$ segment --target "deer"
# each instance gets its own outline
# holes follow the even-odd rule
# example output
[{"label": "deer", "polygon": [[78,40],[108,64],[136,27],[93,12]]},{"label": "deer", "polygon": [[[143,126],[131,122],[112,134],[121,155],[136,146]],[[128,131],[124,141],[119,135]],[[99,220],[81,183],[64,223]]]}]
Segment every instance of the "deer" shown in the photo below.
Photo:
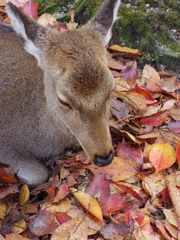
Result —
[{"label": "deer", "polygon": [[34,187],[46,182],[49,176],[49,172],[46,166],[46,161],[60,155],[65,149],[80,144],[90,160],[99,167],[103,167],[108,165],[113,161],[114,153],[109,127],[110,99],[115,85],[113,77],[107,65],[106,50],[105,46],[110,41],[112,34],[112,27],[117,18],[120,0],[105,0],[94,17],[84,25],[74,30],[63,32],[52,30],[42,26],[11,3],[7,3],[5,9],[12,23],[13,27],[4,24],[0,24],[0,135],[0,162],[9,166],[13,170],[20,182],[26,183],[29,187]]}]

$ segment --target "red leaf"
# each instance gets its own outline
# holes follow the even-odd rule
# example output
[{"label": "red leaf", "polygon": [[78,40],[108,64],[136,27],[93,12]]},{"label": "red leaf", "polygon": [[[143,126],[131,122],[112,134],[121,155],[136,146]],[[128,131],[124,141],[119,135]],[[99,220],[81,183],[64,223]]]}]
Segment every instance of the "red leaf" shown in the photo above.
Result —
[{"label": "red leaf", "polygon": [[31,1],[27,2],[25,5],[24,4],[22,8],[24,12],[25,13],[31,16],[32,16],[33,19],[35,19],[37,15],[38,11],[37,12],[38,6],[38,2],[32,2]]},{"label": "red leaf", "polygon": [[57,220],[59,224],[62,224],[66,222],[72,218],[65,213],[57,212],[55,214]]},{"label": "red leaf", "polygon": [[140,124],[145,125],[151,125],[155,127],[161,126],[166,120],[168,116],[168,111],[163,111],[165,112],[159,112],[151,116],[143,117],[140,119]]},{"label": "red leaf", "polygon": [[50,197],[54,197],[55,193],[55,188],[54,190],[53,186],[50,186],[44,190],[49,194]]},{"label": "red leaf", "polygon": [[127,218],[127,219],[124,223],[128,226],[133,225],[136,221],[140,226],[143,221],[145,216],[145,214],[144,213],[138,210],[130,210],[124,213],[124,214]]},{"label": "red leaf", "polygon": [[141,197],[139,196],[137,192],[136,192],[131,188],[122,184],[115,183],[113,183],[125,192],[128,193],[136,198],[141,201]]},{"label": "red leaf", "polygon": [[85,193],[88,193],[91,197],[98,198],[98,201],[100,206],[106,203],[108,200],[110,196],[110,186],[109,182],[106,178],[104,174],[100,173],[100,174],[93,175],[92,179],[91,179],[86,187]]},{"label": "red leaf", "polygon": [[180,121],[174,121],[176,122],[172,122],[168,124],[167,128],[173,132],[178,133],[180,133]]},{"label": "red leaf", "polygon": [[180,169],[180,141],[176,148],[176,154],[177,162]]},{"label": "red leaf", "polygon": [[19,189],[19,185],[15,185],[11,186],[7,188],[0,188],[0,199],[1,199],[9,195],[10,194],[14,193],[19,192],[19,191],[18,187]]},{"label": "red leaf", "polygon": [[107,202],[103,205],[101,207],[102,212],[103,216],[109,217],[112,213],[116,212],[124,208],[127,202],[127,194],[125,193],[114,193],[116,194],[112,194]]},{"label": "red leaf", "polygon": [[170,197],[169,192],[167,185],[163,190],[162,192],[162,196],[161,200],[164,204],[164,205],[166,208],[168,204],[169,205],[171,202],[171,201]]},{"label": "red leaf", "polygon": [[142,87],[139,87],[136,83],[135,88],[136,93],[138,93],[144,96],[146,100],[149,100],[154,101],[154,99],[150,91],[149,90]]},{"label": "red leaf", "polygon": [[134,161],[139,167],[142,163],[143,159],[141,150],[132,146],[133,145],[127,144],[124,140],[122,143],[118,143],[117,154],[118,157],[121,158],[126,159],[130,159]]}]

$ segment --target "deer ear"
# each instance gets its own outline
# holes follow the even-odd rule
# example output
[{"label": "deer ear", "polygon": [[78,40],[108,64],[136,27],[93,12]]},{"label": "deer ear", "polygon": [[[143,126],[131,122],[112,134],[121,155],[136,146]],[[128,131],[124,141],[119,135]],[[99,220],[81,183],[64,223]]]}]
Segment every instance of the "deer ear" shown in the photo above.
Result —
[{"label": "deer ear", "polygon": [[[10,2],[6,4],[6,11],[12,22],[14,30],[15,30],[17,34],[18,34],[24,39],[25,45],[25,50],[35,57],[39,60],[39,55],[41,51],[42,43],[42,36],[45,35],[46,29],[38,24],[38,23],[25,14],[18,8]],[[38,37],[41,36],[40,38]]]},{"label": "deer ear", "polygon": [[117,17],[118,10],[121,2],[121,0],[106,0],[101,6],[97,13],[96,14],[87,24],[87,25],[92,27],[95,30],[99,31],[101,34],[105,45],[109,42],[112,35],[112,27],[114,23],[118,18]]}]

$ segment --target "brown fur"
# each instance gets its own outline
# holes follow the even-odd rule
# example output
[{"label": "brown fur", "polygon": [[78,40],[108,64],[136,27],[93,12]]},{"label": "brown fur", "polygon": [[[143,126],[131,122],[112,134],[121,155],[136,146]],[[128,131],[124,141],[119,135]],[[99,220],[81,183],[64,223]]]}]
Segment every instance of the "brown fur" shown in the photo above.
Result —
[{"label": "brown fur", "polygon": [[[15,169],[20,180],[28,183],[29,185],[34,186],[46,181],[48,174],[48,170],[37,160],[43,158],[47,159],[59,154],[66,148],[72,146],[78,140],[91,160],[96,163],[98,155],[103,161],[103,165],[107,165],[106,161],[113,150],[108,126],[109,114],[110,95],[113,89],[114,85],[113,77],[107,67],[106,54],[103,39],[103,34],[95,28],[102,23],[94,24],[90,22],[82,28],[73,31],[69,31],[62,34],[58,32],[48,30],[39,25],[24,14],[12,4],[8,4],[7,11],[14,22],[14,28],[19,34],[18,36],[11,27],[0,25],[0,67],[1,71],[0,82],[0,112],[1,116],[0,121],[0,161],[9,164]],[[116,4],[118,0],[107,0],[104,4],[105,8],[110,4]],[[25,32],[24,34],[20,24],[24,25]],[[114,20],[108,23],[110,29]],[[27,51],[24,50],[24,44]],[[103,5],[100,11],[102,12]]]}]

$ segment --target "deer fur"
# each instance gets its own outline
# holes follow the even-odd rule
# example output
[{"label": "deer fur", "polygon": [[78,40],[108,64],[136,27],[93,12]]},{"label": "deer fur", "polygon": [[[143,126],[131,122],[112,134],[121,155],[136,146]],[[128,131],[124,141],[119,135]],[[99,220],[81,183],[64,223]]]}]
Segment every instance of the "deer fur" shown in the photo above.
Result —
[{"label": "deer fur", "polygon": [[14,170],[21,182],[25,182],[30,186],[36,186],[48,180],[48,169],[39,161],[42,159],[51,159],[58,155],[66,148],[70,147],[79,142],[86,153],[93,163],[99,166],[105,166],[111,163],[113,159],[113,150],[109,128],[110,95],[114,87],[114,80],[107,66],[106,53],[105,46],[109,41],[111,37],[111,29],[113,24],[116,19],[118,9],[120,4],[120,0],[106,0],[102,5],[96,15],[85,25],[78,29],[62,33],[48,29],[43,27],[26,15],[19,9],[11,3],[6,4],[6,11],[12,22],[13,27],[5,25],[0,25],[0,135],[0,162],[10,165]]}]

